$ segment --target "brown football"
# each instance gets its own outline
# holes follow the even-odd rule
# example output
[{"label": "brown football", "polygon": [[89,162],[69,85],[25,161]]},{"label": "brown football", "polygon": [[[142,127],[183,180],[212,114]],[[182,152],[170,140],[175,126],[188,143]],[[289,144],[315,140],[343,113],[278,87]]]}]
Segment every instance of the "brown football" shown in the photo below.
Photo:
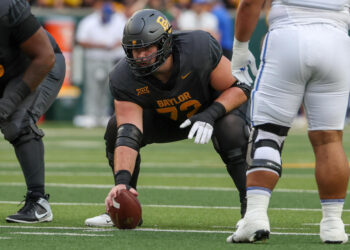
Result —
[{"label": "brown football", "polygon": [[135,195],[133,195],[130,191],[126,190],[119,190],[117,197],[113,201],[113,205],[109,209],[109,214],[115,226],[120,229],[134,229],[139,223],[141,219],[142,211],[140,203]]}]

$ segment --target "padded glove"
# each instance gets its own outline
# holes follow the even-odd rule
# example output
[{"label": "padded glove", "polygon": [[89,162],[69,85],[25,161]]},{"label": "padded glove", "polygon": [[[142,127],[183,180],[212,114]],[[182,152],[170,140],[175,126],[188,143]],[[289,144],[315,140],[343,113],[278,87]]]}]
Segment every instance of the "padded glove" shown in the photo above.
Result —
[{"label": "padded glove", "polygon": [[252,87],[253,81],[249,74],[249,70],[248,69],[250,68],[253,75],[255,76],[257,73],[255,58],[251,52],[249,50],[249,41],[247,42],[242,42],[238,41],[235,37],[233,47],[233,53],[231,63],[231,67],[232,73],[239,82],[244,83]]}]

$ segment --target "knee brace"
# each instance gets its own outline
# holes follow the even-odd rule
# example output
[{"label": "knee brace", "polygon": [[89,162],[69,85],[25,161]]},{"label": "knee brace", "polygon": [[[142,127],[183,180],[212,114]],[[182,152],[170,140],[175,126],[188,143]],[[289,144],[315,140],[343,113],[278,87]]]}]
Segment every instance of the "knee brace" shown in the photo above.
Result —
[{"label": "knee brace", "polygon": [[2,127],[1,130],[4,135],[5,139],[15,146],[18,146],[29,141],[33,139],[41,139],[44,135],[43,131],[37,127],[33,120],[27,112],[26,110],[18,110],[12,116],[10,121],[5,123]]},{"label": "knee brace", "polygon": [[281,154],[283,146],[284,141],[287,135],[289,128],[273,124],[264,124],[255,127],[252,131],[249,140],[247,156],[248,169],[247,174],[256,171],[268,171],[272,172],[276,174],[280,177],[282,173],[282,169]]}]

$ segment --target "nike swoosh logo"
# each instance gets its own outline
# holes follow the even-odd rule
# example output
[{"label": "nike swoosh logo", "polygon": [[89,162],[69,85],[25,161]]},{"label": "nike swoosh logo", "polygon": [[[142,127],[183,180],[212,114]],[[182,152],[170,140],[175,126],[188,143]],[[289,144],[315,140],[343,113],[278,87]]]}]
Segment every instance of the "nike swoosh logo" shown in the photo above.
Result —
[{"label": "nike swoosh logo", "polygon": [[47,212],[43,214],[39,214],[36,212],[35,211],[35,215],[37,219],[40,219],[46,216],[47,216],[48,212]]},{"label": "nike swoosh logo", "polygon": [[107,218],[106,223],[111,223],[112,221],[113,220],[108,220]]},{"label": "nike swoosh logo", "polygon": [[187,78],[191,73],[191,71],[186,74],[181,76],[182,81],[183,80]]}]

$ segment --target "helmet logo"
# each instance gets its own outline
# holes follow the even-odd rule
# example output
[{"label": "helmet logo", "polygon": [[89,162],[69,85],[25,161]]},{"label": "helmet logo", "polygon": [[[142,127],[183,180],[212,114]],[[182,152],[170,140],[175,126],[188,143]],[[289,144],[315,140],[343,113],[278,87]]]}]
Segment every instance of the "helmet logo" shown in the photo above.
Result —
[{"label": "helmet logo", "polygon": [[132,40],[132,45],[135,45],[137,43],[136,40]]},{"label": "helmet logo", "polygon": [[167,19],[166,19],[161,16],[160,15],[157,19],[157,23],[159,23],[163,28],[165,32],[166,30],[169,34],[171,31],[171,29],[169,29],[170,25]]}]

